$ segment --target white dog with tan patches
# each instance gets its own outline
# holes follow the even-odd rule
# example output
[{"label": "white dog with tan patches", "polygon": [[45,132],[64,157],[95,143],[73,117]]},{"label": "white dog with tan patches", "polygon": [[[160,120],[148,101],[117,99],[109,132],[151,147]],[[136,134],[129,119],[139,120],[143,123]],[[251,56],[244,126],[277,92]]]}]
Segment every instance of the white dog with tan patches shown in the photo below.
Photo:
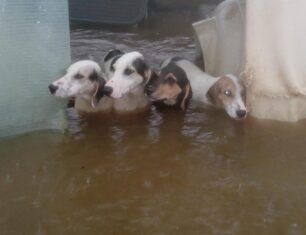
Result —
[{"label": "white dog with tan patches", "polygon": [[187,60],[179,58],[174,58],[166,60],[162,65],[161,68],[167,67],[170,63],[174,63],[185,71],[187,77],[190,82],[192,91],[192,99],[208,105],[213,106],[224,109],[229,116],[235,119],[243,119],[247,117],[247,112],[244,99],[245,99],[245,92],[244,87],[238,78],[231,74],[225,75],[218,77],[214,77],[204,72],[195,65]]}]

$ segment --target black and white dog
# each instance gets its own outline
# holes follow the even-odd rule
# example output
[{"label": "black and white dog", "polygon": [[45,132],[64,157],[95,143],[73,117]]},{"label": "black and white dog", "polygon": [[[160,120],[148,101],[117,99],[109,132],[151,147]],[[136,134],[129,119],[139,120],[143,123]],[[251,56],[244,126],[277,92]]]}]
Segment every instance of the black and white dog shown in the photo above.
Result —
[{"label": "black and white dog", "polygon": [[114,99],[114,109],[119,112],[125,112],[132,111],[140,109],[144,109],[148,107],[150,103],[144,91],[146,84],[152,75],[153,76],[155,74],[144,60],[144,56],[140,53],[135,51],[134,52],[124,53],[122,51],[115,49],[108,52],[104,58],[102,67],[105,74],[107,78],[107,82],[105,87],[109,92],[109,96]]},{"label": "black and white dog", "polygon": [[88,112],[92,112],[113,110],[118,113],[132,112],[148,108],[150,102],[144,92],[145,85],[150,77],[154,74],[145,61],[143,55],[137,52],[124,53],[118,50],[112,50],[106,54],[103,60],[103,71],[99,64],[90,60],[85,60],[79,61],[71,65],[67,70],[66,74],[61,78],[49,85],[50,92],[55,96],[65,98],[75,98],[75,108],[80,111]]},{"label": "black and white dog", "polygon": [[[238,119],[242,119],[246,118],[247,114],[245,103],[245,90],[243,85],[239,79],[236,76],[229,74],[218,77],[214,77],[204,72],[191,62],[187,60],[179,58],[171,58],[162,63],[160,71],[167,70],[169,74],[177,74],[178,68],[180,68],[185,73],[179,72],[181,80],[185,79],[189,80],[192,92],[192,99],[211,106],[224,109],[231,118]],[[165,80],[162,75],[158,79],[161,81],[156,83],[159,85],[151,86],[151,89],[147,89],[147,93],[150,98],[156,100],[163,100],[169,92],[169,89],[164,89],[163,80]],[[173,76],[168,76],[168,80]],[[180,91],[176,87],[175,90]]]}]

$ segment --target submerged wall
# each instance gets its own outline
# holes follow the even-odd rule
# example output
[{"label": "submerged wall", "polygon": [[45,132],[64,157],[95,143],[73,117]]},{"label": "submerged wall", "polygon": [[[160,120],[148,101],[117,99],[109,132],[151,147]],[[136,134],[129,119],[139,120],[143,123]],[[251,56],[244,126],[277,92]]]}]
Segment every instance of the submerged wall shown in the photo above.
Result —
[{"label": "submerged wall", "polygon": [[49,93],[47,87],[50,82],[60,75],[70,62],[70,48],[68,10],[67,0],[54,0],[50,1],[42,0],[0,0],[0,69],[1,73],[0,98],[0,137],[9,136],[35,130],[48,129],[62,129],[65,122],[63,117],[58,111],[63,104],[56,100]]}]

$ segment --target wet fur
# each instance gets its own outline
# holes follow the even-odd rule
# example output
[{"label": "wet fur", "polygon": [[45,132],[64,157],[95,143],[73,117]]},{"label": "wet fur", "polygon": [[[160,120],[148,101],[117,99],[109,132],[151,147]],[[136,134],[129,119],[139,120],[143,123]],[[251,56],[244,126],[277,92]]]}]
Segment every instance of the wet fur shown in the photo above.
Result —
[{"label": "wet fur", "polygon": [[184,70],[179,67],[174,63],[171,62],[166,66],[162,68],[158,76],[151,78],[146,87],[146,92],[151,99],[156,102],[161,102],[167,105],[172,106],[178,106],[184,110],[186,109],[192,96],[192,90],[188,79],[186,74]]},{"label": "wet fur", "polygon": [[193,94],[192,99],[208,105],[223,109],[233,118],[238,119],[245,118],[246,114],[246,110],[244,98],[244,86],[242,86],[240,80],[233,75],[229,74],[222,76],[218,77],[214,77],[206,73],[201,70],[195,65],[187,60],[176,57],[176,58],[169,59],[162,63],[162,69],[174,63],[179,67],[184,70],[190,83]]},{"label": "wet fur", "polygon": [[[147,81],[149,77],[152,73],[148,65],[145,61],[143,55],[137,52],[124,53],[120,51],[115,49],[107,53],[104,59],[103,68],[105,75],[106,73],[107,81],[106,87],[112,89],[110,95],[113,99],[113,105],[116,112],[122,113],[127,112],[131,112],[135,111],[139,109],[144,111],[149,105],[149,101],[144,93],[144,88]],[[126,72],[131,72],[133,73],[129,74]]]}]

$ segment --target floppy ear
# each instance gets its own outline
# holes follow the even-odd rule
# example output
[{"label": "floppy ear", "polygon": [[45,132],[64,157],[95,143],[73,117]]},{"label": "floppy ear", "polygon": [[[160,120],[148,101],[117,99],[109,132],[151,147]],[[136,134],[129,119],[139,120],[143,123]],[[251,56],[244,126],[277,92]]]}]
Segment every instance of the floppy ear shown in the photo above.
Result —
[{"label": "floppy ear", "polygon": [[103,90],[105,83],[106,83],[104,79],[99,80],[96,84],[96,89],[92,97],[92,99],[91,104],[93,108],[96,108],[100,100],[104,95],[104,91]]},{"label": "floppy ear", "polygon": [[103,58],[104,62],[106,62],[113,58],[117,56],[125,54],[123,52],[117,49],[113,49],[108,52],[107,53],[104,58],[104,60]]},{"label": "floppy ear", "polygon": [[219,87],[219,82],[217,81],[208,91],[206,95],[206,96],[211,103],[217,105],[220,103],[219,100],[218,96],[221,90],[220,85]]},{"label": "floppy ear", "polygon": [[133,65],[138,74],[139,74],[143,77],[143,81],[146,85],[147,84],[154,72],[150,69],[148,65],[144,60],[143,58],[137,58],[133,63]]},{"label": "floppy ear", "polygon": [[100,100],[104,95],[103,89],[106,82],[104,78],[103,78],[101,74],[99,74],[95,71],[90,75],[89,79],[93,82],[95,83],[96,87],[94,93],[92,97],[91,104],[93,108],[97,108],[96,107]]},{"label": "floppy ear", "polygon": [[192,96],[192,92],[191,89],[190,84],[187,84],[184,90],[184,95],[181,103],[180,106],[182,110],[186,110],[188,104]]},{"label": "floppy ear", "polygon": [[155,72],[150,69],[147,69],[144,73],[145,81],[146,86],[148,83],[149,83],[153,76],[151,75],[155,75],[153,73]]},{"label": "floppy ear", "polygon": [[159,77],[158,73],[151,69],[147,69],[149,70],[146,70],[144,74],[145,80],[145,85],[149,85],[147,84],[153,79],[155,79]]}]

